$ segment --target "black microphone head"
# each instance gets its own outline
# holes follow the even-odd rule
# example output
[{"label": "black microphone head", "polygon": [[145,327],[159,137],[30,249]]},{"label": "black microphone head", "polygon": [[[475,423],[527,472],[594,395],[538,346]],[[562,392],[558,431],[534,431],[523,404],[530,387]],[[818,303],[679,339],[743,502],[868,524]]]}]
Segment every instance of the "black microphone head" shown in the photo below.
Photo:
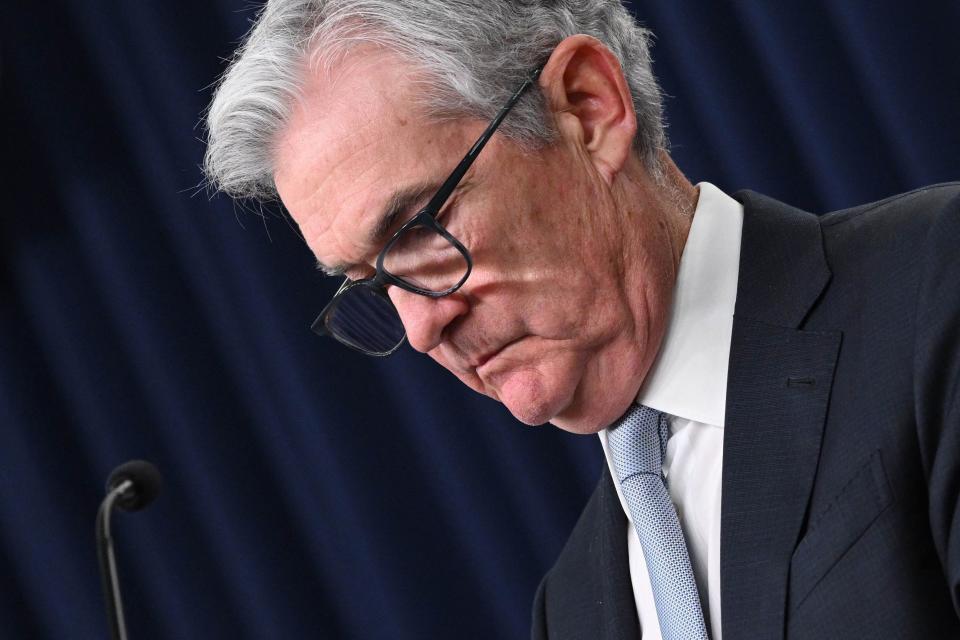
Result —
[{"label": "black microphone head", "polygon": [[134,511],[142,509],[154,500],[159,493],[161,486],[161,476],[156,466],[145,460],[133,460],[125,463],[116,468],[110,475],[107,482],[107,491],[111,492],[126,480],[132,481],[133,487],[123,492],[117,500],[117,506],[126,511]]}]

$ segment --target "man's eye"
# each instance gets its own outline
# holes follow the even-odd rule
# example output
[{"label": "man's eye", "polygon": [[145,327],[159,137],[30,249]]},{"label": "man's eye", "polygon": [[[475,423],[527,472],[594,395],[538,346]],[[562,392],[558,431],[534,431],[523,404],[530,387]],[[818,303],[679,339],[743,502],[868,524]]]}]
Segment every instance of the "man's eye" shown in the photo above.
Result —
[{"label": "man's eye", "polygon": [[456,200],[452,200],[445,205],[436,216],[436,220],[442,224],[449,230],[449,225],[457,218],[456,214],[459,207]]}]

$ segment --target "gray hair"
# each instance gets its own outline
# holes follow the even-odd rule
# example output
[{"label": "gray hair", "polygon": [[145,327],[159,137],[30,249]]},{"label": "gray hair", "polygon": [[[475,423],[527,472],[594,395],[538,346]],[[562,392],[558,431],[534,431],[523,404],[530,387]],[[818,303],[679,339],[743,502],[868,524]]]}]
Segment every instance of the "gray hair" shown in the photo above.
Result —
[{"label": "gray hair", "polygon": [[[637,24],[619,0],[286,0],[269,0],[220,80],[207,114],[207,149],[203,166],[209,185],[237,198],[274,199],[274,143],[290,116],[305,70],[328,69],[355,47],[369,44],[393,52],[420,71],[423,106],[430,116],[491,118],[531,71],[546,62],[557,43],[574,34],[592,35],[607,46],[620,62],[632,94],[638,127],[634,147],[646,166],[657,174],[658,152],[666,147],[660,90],[653,75],[649,51],[650,32]],[[530,91],[514,108],[499,130],[509,138],[532,147],[555,140],[555,127],[539,91]]]}]

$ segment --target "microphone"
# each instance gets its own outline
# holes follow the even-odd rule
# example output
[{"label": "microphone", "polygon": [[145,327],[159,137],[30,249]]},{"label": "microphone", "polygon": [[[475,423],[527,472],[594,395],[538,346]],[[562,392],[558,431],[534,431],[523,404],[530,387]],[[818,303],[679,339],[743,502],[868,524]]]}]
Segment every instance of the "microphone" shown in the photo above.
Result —
[{"label": "microphone", "polygon": [[132,460],[117,467],[109,476],[106,486],[107,494],[100,506],[96,520],[97,549],[103,589],[112,640],[127,640],[127,635],[111,534],[111,515],[115,506],[125,511],[137,511],[149,505],[157,496],[161,487],[161,476],[156,467],[149,462],[142,460]]}]

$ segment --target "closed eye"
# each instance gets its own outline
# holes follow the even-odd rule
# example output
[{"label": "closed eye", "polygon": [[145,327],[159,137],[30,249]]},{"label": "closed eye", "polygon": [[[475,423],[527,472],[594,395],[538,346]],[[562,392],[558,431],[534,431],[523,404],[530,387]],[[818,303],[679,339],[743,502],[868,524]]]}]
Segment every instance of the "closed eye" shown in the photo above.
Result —
[{"label": "closed eye", "polygon": [[449,230],[449,225],[456,216],[456,214],[459,209],[460,194],[455,194],[445,205],[434,218]]}]

